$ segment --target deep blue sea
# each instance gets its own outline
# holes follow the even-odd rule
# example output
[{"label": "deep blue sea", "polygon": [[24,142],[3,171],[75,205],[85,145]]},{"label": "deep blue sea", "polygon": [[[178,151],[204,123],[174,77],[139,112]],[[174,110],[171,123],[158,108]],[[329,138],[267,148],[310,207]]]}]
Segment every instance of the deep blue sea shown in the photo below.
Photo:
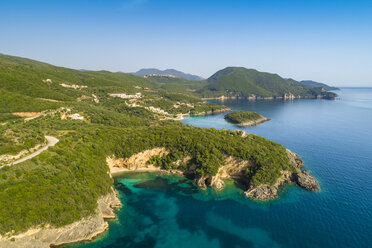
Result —
[{"label": "deep blue sea", "polygon": [[[124,205],[118,212],[118,220],[110,221],[110,230],[93,242],[68,247],[90,248],[103,247],[109,248],[120,247],[165,247],[169,248],[188,247],[194,248],[203,247],[213,248],[254,247],[372,247],[372,88],[344,88],[337,92],[340,97],[336,100],[253,101],[243,100],[228,100],[221,103],[235,110],[245,110],[257,112],[273,120],[254,127],[242,128],[248,132],[257,134],[277,142],[299,154],[305,163],[306,167],[320,182],[321,190],[317,192],[309,192],[294,186],[286,186],[282,188],[278,199],[263,203],[244,198],[241,191],[228,181],[225,189],[219,192],[210,189],[203,191],[198,189],[189,181],[180,177],[168,175],[135,173],[122,175],[116,178],[115,186]],[[186,118],[183,122],[193,126],[233,129],[237,128],[226,122],[221,115]]]}]

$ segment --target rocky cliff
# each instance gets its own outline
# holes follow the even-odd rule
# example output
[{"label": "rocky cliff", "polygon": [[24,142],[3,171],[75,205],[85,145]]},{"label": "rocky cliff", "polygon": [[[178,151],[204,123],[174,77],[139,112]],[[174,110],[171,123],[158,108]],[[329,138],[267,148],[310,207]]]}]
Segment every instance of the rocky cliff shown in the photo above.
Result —
[{"label": "rocky cliff", "polygon": [[[253,164],[251,161],[243,160],[230,156],[225,157],[224,165],[220,167],[216,175],[214,176],[205,176],[197,178],[194,178],[195,184],[200,188],[205,189],[209,186],[219,190],[223,189],[225,185],[223,179],[231,179],[237,182],[245,188],[245,196],[258,200],[266,200],[276,198],[278,194],[278,189],[281,185],[288,184],[296,184],[305,189],[313,191],[319,190],[319,185],[315,178],[307,172],[302,170],[303,162],[298,155],[288,150],[286,151],[291,163],[295,167],[294,171],[282,171],[280,177],[274,185],[261,185],[257,187],[250,186],[248,181],[244,174],[245,169]],[[133,155],[126,159],[120,159],[106,158],[112,174],[129,171],[155,171],[183,175],[194,175],[193,171],[196,169],[196,165],[191,165],[187,171],[175,170],[164,170],[147,162],[154,156],[163,156],[169,154],[170,151],[165,148],[156,148],[144,151]],[[192,161],[192,157],[188,156],[175,163],[188,162]]]},{"label": "rocky cliff", "polygon": [[261,118],[257,120],[254,120],[242,123],[235,123],[233,124],[239,126],[244,127],[251,126],[255,126],[260,124],[271,120],[271,119],[264,117]]}]

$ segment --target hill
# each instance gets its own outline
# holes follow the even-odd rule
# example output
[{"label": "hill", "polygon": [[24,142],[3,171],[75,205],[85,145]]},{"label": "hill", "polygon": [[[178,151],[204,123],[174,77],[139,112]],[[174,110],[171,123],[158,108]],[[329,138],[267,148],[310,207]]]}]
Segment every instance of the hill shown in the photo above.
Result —
[{"label": "hill", "polygon": [[256,99],[287,98],[291,99],[298,98],[334,98],[335,94],[324,91],[319,88],[314,88],[305,86],[294,80],[290,79],[284,79],[278,75],[259,71],[252,69],[248,69],[241,67],[228,67],[217,72],[209,78],[207,80],[208,84],[199,91],[202,97],[207,98],[229,97],[234,98],[239,97]]},{"label": "hill", "polygon": [[[252,134],[242,135],[236,131],[199,128],[185,125],[178,121],[184,115],[196,115],[226,111],[226,106],[204,103],[200,98],[163,88],[155,80],[122,73],[113,73],[105,71],[81,71],[55,66],[32,60],[0,54],[0,219],[0,247],[49,247],[56,242],[56,232],[60,238],[56,244],[71,242],[70,234],[82,235],[78,225],[83,223],[84,229],[94,236],[106,229],[102,215],[97,215],[99,209],[111,209],[112,204],[101,200],[115,195],[112,189],[113,181],[108,161],[112,160],[127,161],[134,156],[143,156],[148,153],[153,155],[139,160],[144,162],[145,166],[186,175],[203,188],[210,186],[220,189],[224,186],[220,173],[222,167],[233,167],[234,177],[238,176],[244,183],[244,190],[249,190],[246,195],[258,200],[277,197],[277,187],[284,182],[281,171],[289,172],[294,181],[284,181],[305,187],[295,178],[308,177],[293,160],[284,146]],[[37,228],[52,230],[54,236],[48,236],[43,239],[47,245],[34,244],[36,238],[30,238],[27,244],[19,244],[26,236],[13,236]],[[16,164],[12,163],[46,146],[45,136],[55,137],[59,140],[57,144],[29,160]],[[91,220],[94,215],[103,226],[102,230],[94,223],[84,221]],[[71,224],[72,228],[63,236],[61,228]],[[127,164],[125,169],[132,170],[135,164]],[[153,154],[158,149],[165,150],[163,154]],[[232,158],[239,163],[232,163],[228,158]]]},{"label": "hill", "polygon": [[185,73],[174,69],[159,70],[159,69],[152,68],[148,68],[146,69],[142,69],[132,74],[139,76],[146,76],[153,75],[157,76],[161,75],[166,76],[173,76],[186,79],[189,80],[203,80],[203,78],[199,76]]},{"label": "hill", "polygon": [[[199,83],[179,78],[180,83],[169,84],[163,80],[162,82],[155,79],[148,79],[130,74],[122,73],[114,73],[106,71],[80,71],[51,65],[33,60],[0,54],[0,121],[13,112],[27,112],[34,111],[38,112],[56,109],[69,103],[84,102],[94,103],[95,108],[104,105],[114,108],[110,104],[118,102],[118,98],[109,96],[117,94],[118,97],[127,97],[122,102],[122,108],[132,108],[129,106],[136,106],[136,108],[145,108],[157,115],[163,115],[171,118],[178,114],[199,113],[226,107],[206,104],[199,98],[189,95],[188,92],[192,91]],[[131,99],[137,93],[141,95],[141,98]]]},{"label": "hill", "polygon": [[319,87],[323,88],[328,91],[336,90],[340,90],[339,88],[330,86],[326,84],[313,81],[309,80],[304,80],[299,82],[301,83],[301,84],[306,86],[313,87]]}]

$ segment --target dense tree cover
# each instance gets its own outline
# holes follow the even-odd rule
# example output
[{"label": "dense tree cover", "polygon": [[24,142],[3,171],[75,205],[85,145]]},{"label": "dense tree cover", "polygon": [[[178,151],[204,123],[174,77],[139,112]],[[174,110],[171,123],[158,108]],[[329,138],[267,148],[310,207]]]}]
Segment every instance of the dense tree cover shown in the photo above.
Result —
[{"label": "dense tree cover", "polygon": [[[93,93],[100,101],[94,105],[103,105],[113,110],[113,104],[122,104],[116,108],[123,108],[123,104],[127,101],[123,99],[114,99],[108,95],[112,93],[119,93],[130,94],[141,93],[143,97],[138,105],[142,107],[153,107],[162,109],[171,114],[187,114],[192,109],[191,105],[197,105],[207,109],[207,106],[201,99],[191,95],[191,92],[185,89],[190,85],[195,85],[199,83],[183,80],[179,83],[184,90],[171,89],[163,90],[163,83],[150,78],[148,79],[124,73],[114,73],[106,71],[79,71],[51,65],[32,60],[10,56],[0,54],[0,115],[0,119],[7,120],[8,115],[4,115],[14,112],[37,112],[45,110],[55,109],[61,106],[69,105],[76,100],[93,103]],[[76,89],[63,87],[61,84],[83,86],[85,87]],[[174,107],[176,103],[181,103],[181,106]],[[130,110],[127,107],[125,111]],[[139,111],[138,107],[135,111]]]},{"label": "dense tree cover", "polygon": [[207,79],[208,84],[201,90],[198,92],[204,97],[217,97],[221,96],[240,97],[250,97],[252,94],[263,97],[282,97],[286,94],[290,93],[296,96],[309,97],[315,97],[319,94],[322,95],[326,95],[326,92],[322,92],[320,88],[313,88],[305,86],[294,80],[290,79],[282,79],[279,75],[270,73],[260,72],[256,70],[239,67],[229,67],[219,71]]},{"label": "dense tree cover", "polygon": [[8,113],[0,113],[0,122],[4,122],[3,123],[0,123],[0,124],[4,124],[4,125],[6,124],[5,121],[11,120],[20,119],[21,117]]},{"label": "dense tree cover", "polygon": [[[159,118],[157,114],[145,107],[158,107],[173,113],[186,113],[195,114],[217,111],[225,107],[220,105],[206,104],[198,98],[183,93],[166,91],[159,87],[159,83],[132,75],[106,72],[79,71],[53,66],[35,61],[10,56],[0,55],[0,118],[7,123],[0,125],[0,153],[15,153],[23,149],[28,149],[43,142],[44,135],[59,137],[60,142],[34,158],[25,162],[0,169],[0,235],[12,231],[20,232],[32,227],[47,225],[60,226],[68,224],[94,213],[97,206],[97,199],[111,190],[112,182],[105,159],[109,156],[114,155],[119,158],[127,158],[134,154],[157,147],[165,147],[171,152],[166,156],[152,158],[152,162],[165,169],[189,170],[193,164],[193,172],[196,177],[215,175],[227,156],[251,161],[253,165],[247,169],[246,176],[251,185],[273,184],[280,174],[280,170],[292,170],[284,147],[261,137],[249,135],[243,139],[237,132],[221,130],[198,128],[184,125],[180,122]],[[26,111],[36,112],[51,109],[59,109],[49,114],[26,122],[10,114],[15,111],[20,112]],[[108,93],[142,93],[142,98],[132,100],[110,97]],[[62,112],[66,114],[78,113],[84,116],[84,120],[61,119]],[[60,83],[89,86],[88,88],[76,89],[62,87]],[[178,164],[174,162],[185,156],[192,157],[191,162],[184,164]],[[98,97],[99,102],[93,101],[93,94]],[[133,102],[139,106],[127,106]],[[59,101],[53,103],[50,99]]]},{"label": "dense tree cover", "polygon": [[17,232],[40,225],[50,224],[54,226],[62,226],[94,213],[97,206],[98,197],[109,192],[112,185],[112,180],[107,173],[107,168],[104,155],[105,147],[99,138],[93,133],[83,135],[72,133],[64,137],[57,146],[49,149],[33,159],[20,164],[2,168],[0,172],[0,233],[5,233],[13,230]]},{"label": "dense tree cover", "polygon": [[[152,127],[144,129],[129,130],[120,139],[115,154],[118,157],[126,158],[141,151],[158,147],[165,147],[171,150],[171,154],[163,158],[154,158],[157,164],[165,168],[178,159],[180,154],[192,156],[197,167],[195,174],[196,176],[215,175],[223,162],[224,155],[230,155],[245,160],[250,160],[256,165],[255,170],[248,176],[261,183],[271,183],[269,175],[272,172],[288,169],[291,167],[284,147],[276,143],[255,135],[249,135],[245,139],[234,134],[236,132],[212,129],[206,129],[187,126],[170,126],[163,127]],[[135,146],[127,145],[129,144],[136,144]],[[278,175],[272,176],[277,179]]]},{"label": "dense tree cover", "polygon": [[21,151],[26,149],[26,150],[34,147],[38,144],[44,143],[44,136],[41,129],[30,122],[24,124],[18,121],[13,123],[12,125],[0,125],[0,155],[7,154],[16,154]]},{"label": "dense tree cover", "polygon": [[190,114],[193,115],[197,115],[201,113],[201,114],[208,113],[217,113],[221,111],[225,111],[227,108],[224,106],[219,105],[217,104],[207,103],[205,104],[201,104],[195,105],[193,109],[190,110]]},{"label": "dense tree cover", "polygon": [[173,162],[185,155],[192,156],[192,161],[196,166],[194,173],[196,177],[216,174],[219,167],[223,165],[225,155],[231,155],[241,159],[252,161],[255,166],[247,175],[252,184],[272,183],[278,178],[280,170],[291,168],[284,147],[263,138],[253,135],[243,138],[237,135],[236,132],[192,127],[183,125],[178,122],[155,123],[144,126],[139,125],[130,127],[114,127],[104,124],[95,124],[87,122],[66,120],[48,117],[33,120],[34,125],[27,127],[27,131],[40,128],[49,134],[57,136],[61,141],[54,147],[31,160],[17,165],[0,169],[0,234],[12,230],[21,231],[33,226],[44,224],[59,226],[67,224],[93,213],[99,196],[108,192],[111,186],[112,181],[107,173],[108,168],[105,162],[105,157],[113,154],[117,157],[127,158],[139,152],[157,147],[165,147],[172,152],[164,158],[152,158],[159,160],[155,163],[166,169],[176,168],[182,170],[187,170],[187,164],[176,166]]},{"label": "dense tree cover", "polygon": [[153,76],[149,78],[149,79],[154,81],[158,83],[161,88],[167,90],[167,91],[176,92],[182,93],[189,92],[191,93],[201,89],[203,86],[207,84],[207,82],[203,80],[202,81],[198,80],[197,81],[193,80],[189,80],[182,78],[178,78],[159,76]]},{"label": "dense tree cover", "polygon": [[243,111],[235,111],[225,115],[224,118],[228,121],[237,124],[239,124],[251,121],[257,120],[263,118],[262,116],[255,112]]},{"label": "dense tree cover", "polygon": [[[37,99],[12,92],[7,91],[0,88],[0,113],[4,114],[8,114],[14,112],[39,112],[44,110],[55,109],[61,106],[61,103],[56,102],[52,102],[41,99]],[[14,119],[10,117],[5,119],[6,115],[2,115],[4,116],[4,120],[9,119]]]}]

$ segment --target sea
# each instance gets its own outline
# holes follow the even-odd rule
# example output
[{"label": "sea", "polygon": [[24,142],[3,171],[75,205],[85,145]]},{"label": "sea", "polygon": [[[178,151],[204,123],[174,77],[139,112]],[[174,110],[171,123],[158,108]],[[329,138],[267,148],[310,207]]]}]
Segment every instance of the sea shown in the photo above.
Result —
[{"label": "sea", "polygon": [[[281,186],[278,199],[265,202],[258,202],[244,197],[241,189],[235,187],[233,182],[226,180],[226,187],[221,191],[199,189],[190,181],[180,176],[151,173],[128,173],[115,177],[115,186],[123,205],[117,212],[117,220],[109,221],[109,230],[94,241],[65,246],[71,248],[120,248],[124,247],[143,248],[153,247],[164,248],[181,248],[284,247],[372,247],[372,88],[343,88],[335,92],[339,95],[336,100],[312,99],[290,100],[271,100],[257,101],[241,100],[209,101],[227,106],[234,110],[254,111],[272,120],[253,127],[238,128],[250,133],[259,135],[279,143],[300,155],[310,173],[319,181],[321,190],[317,192],[310,192],[293,185]],[[207,128],[226,129],[236,130],[237,127],[225,121],[224,114],[193,117],[188,117],[183,120],[184,124]]]}]

